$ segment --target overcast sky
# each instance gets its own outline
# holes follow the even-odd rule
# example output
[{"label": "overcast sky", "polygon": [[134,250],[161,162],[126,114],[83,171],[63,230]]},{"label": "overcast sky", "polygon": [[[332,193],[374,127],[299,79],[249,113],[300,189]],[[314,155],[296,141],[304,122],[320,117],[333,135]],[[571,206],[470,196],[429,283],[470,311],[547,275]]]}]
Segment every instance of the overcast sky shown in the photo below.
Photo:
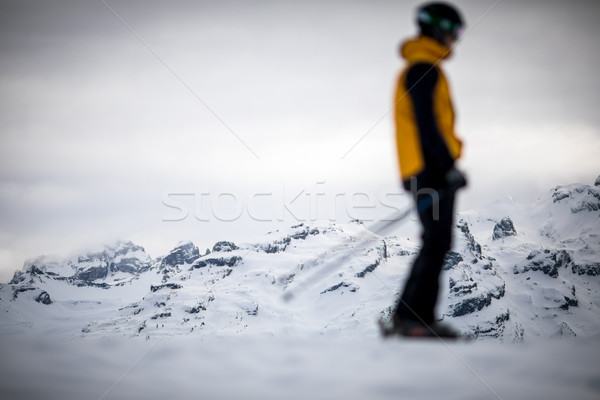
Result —
[{"label": "overcast sky", "polygon": [[[414,1],[88,1],[0,1],[0,281],[7,281],[28,257],[54,253],[63,255],[116,239],[132,240],[146,248],[153,257],[165,254],[181,240],[192,240],[203,249],[218,240],[251,240],[253,236],[301,221],[380,217],[409,203],[399,189],[390,110],[396,77],[402,63],[397,52],[400,41],[414,34]],[[458,115],[457,129],[467,145],[461,165],[470,177],[471,187],[460,196],[460,209],[474,208],[507,196],[527,205],[554,186],[578,182],[591,184],[600,172],[600,81],[597,76],[600,1],[455,1],[467,20],[469,30],[446,65]]]}]

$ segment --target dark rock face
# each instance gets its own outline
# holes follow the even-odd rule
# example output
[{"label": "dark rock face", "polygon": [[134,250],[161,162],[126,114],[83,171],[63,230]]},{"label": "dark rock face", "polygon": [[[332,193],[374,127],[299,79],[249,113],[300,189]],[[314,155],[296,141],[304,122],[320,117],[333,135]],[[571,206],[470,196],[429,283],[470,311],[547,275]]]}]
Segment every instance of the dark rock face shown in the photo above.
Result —
[{"label": "dark rock face", "polygon": [[49,295],[46,291],[42,291],[35,299],[36,302],[47,305],[52,304],[52,301]]},{"label": "dark rock face", "polygon": [[375,262],[369,265],[361,271],[355,274],[355,277],[362,278],[364,278],[368,273],[372,272],[379,266],[380,262],[380,261],[378,258]]},{"label": "dark rock face", "polygon": [[180,246],[179,246],[174,249],[163,259],[162,264],[165,265],[178,265],[186,263],[192,263],[200,257],[199,250],[192,242],[189,242]]},{"label": "dark rock face", "polygon": [[562,203],[571,204],[571,211],[574,213],[600,211],[600,190],[597,184],[599,177],[597,179],[594,187],[583,185],[573,185],[569,187],[555,187],[552,195],[553,203]]},{"label": "dark rock face", "polygon": [[9,283],[10,284],[15,285],[25,281],[26,279],[26,278],[25,274],[21,271],[15,271],[15,272],[12,279]]},{"label": "dark rock face", "polygon": [[272,254],[281,252],[285,251],[287,247],[290,243],[292,239],[288,236],[281,240],[275,241],[273,243],[269,243],[265,245],[262,245],[261,248],[264,252]]},{"label": "dark rock face", "polygon": [[569,310],[570,307],[578,307],[579,303],[577,299],[576,298],[572,298],[565,296],[564,297],[564,303],[562,303],[559,307],[560,309],[565,310]]},{"label": "dark rock face", "polygon": [[355,292],[359,289],[355,286],[349,283],[343,282],[341,282],[328,288],[321,292],[320,294],[324,294],[328,292],[332,292],[337,290],[341,288],[349,288],[350,292]]},{"label": "dark rock face", "polygon": [[158,286],[151,285],[151,288],[150,288],[152,292],[155,292],[164,288],[173,289],[181,289],[182,287],[181,285],[172,283],[167,283],[169,284],[156,285]]},{"label": "dark rock face", "polygon": [[509,217],[505,217],[499,222],[494,226],[493,234],[492,239],[496,240],[511,236],[516,236],[517,234],[512,221]]},{"label": "dark rock face", "polygon": [[[12,279],[9,283],[15,285],[26,281],[28,276],[32,279],[30,279],[30,283],[34,282],[33,281],[32,277],[45,275],[45,272],[40,269],[35,265],[32,265],[24,271],[15,271]],[[55,275],[54,273],[50,275]]]},{"label": "dark rock face", "polygon": [[104,289],[110,289],[111,286],[104,282],[100,283],[81,281],[83,280],[72,278],[59,278],[59,280],[65,280],[71,284],[76,286],[79,287],[94,287]]},{"label": "dark rock face", "polygon": [[206,311],[207,309],[205,305],[203,304],[199,304],[195,306],[185,309],[184,311],[190,314],[197,314],[201,312],[199,311]]},{"label": "dark rock face", "polygon": [[203,268],[209,266],[225,266],[232,267],[242,260],[242,258],[238,256],[235,256],[227,258],[222,257],[218,258],[210,258],[196,261],[192,266],[192,268]]},{"label": "dark rock face", "polygon": [[569,266],[572,262],[571,256],[567,251],[563,250],[552,251],[548,249],[541,251],[536,250],[531,252],[527,258],[527,263],[522,266],[515,266],[513,269],[513,273],[517,274],[532,271],[540,271],[549,276],[557,278],[561,268]]},{"label": "dark rock face", "polygon": [[151,318],[153,320],[165,318],[167,318],[171,317],[171,312],[164,312],[166,313],[161,313],[153,315]]},{"label": "dark rock face", "polygon": [[13,300],[17,299],[17,298],[20,292],[21,293],[29,291],[36,290],[36,288],[34,287],[22,287],[15,289],[13,292]]},{"label": "dark rock face", "polygon": [[482,252],[481,245],[476,241],[474,237],[471,233],[469,228],[467,222],[462,219],[457,226],[462,233],[463,233],[465,238],[467,242],[467,248],[476,258],[481,259],[482,257]]},{"label": "dark rock face", "polygon": [[131,274],[137,273],[140,269],[139,260],[132,258],[124,258],[117,263],[111,263],[109,268],[111,272],[123,272]]},{"label": "dark rock face", "polygon": [[249,308],[245,310],[247,315],[252,316],[257,316],[258,314],[259,307],[257,304],[255,307]]},{"label": "dark rock face", "polygon": [[502,298],[505,294],[505,287],[504,285],[495,289],[498,290],[490,291],[486,292],[478,296],[468,298],[462,301],[452,305],[450,308],[451,313],[450,316],[457,317],[473,313],[482,309],[490,305],[492,301],[492,298],[498,299]]},{"label": "dark rock face", "polygon": [[103,279],[107,277],[108,273],[108,266],[101,267],[93,267],[86,270],[82,271],[77,274],[77,278],[83,281],[87,282],[91,282],[98,279]]},{"label": "dark rock face", "polygon": [[443,270],[446,271],[451,269],[457,266],[460,262],[464,261],[462,256],[457,252],[452,251],[448,251],[446,254],[443,266]]},{"label": "dark rock face", "polygon": [[505,323],[510,320],[510,312],[508,311],[497,316],[494,320],[484,324],[475,326],[473,330],[472,337],[476,338],[483,337],[497,338],[502,336],[505,329]]},{"label": "dark rock face", "polygon": [[478,288],[478,284],[471,279],[467,281],[463,280],[459,281],[455,281],[454,279],[450,278],[449,283],[450,292],[458,296],[465,296],[473,293]]},{"label": "dark rock face", "polygon": [[593,264],[581,265],[573,264],[571,268],[573,273],[580,275],[596,276],[600,276],[600,263],[591,263]]},{"label": "dark rock face", "polygon": [[221,241],[216,243],[213,247],[212,252],[228,252],[232,251],[237,250],[240,248],[233,243],[234,242]]},{"label": "dark rock face", "polygon": [[307,227],[301,231],[291,235],[290,237],[293,239],[300,240],[305,240],[308,236],[309,235],[316,235],[320,233],[321,232],[317,229],[311,229]]},{"label": "dark rock face", "polygon": [[315,228],[310,228],[302,223],[291,227],[298,230],[295,232],[271,243],[263,244],[258,247],[262,250],[267,253],[277,253],[285,251],[290,244],[291,244],[292,240],[305,240],[307,237],[317,235],[321,233],[319,229]]},{"label": "dark rock face", "polygon": [[[88,253],[73,259],[68,259],[60,262],[48,261],[41,257],[36,260],[35,264],[31,264],[25,269],[15,273],[10,283],[15,285],[26,283],[43,282],[48,279],[63,281],[79,287],[86,286],[108,288],[106,282],[98,283],[97,280],[104,280],[117,273],[125,273],[135,277],[151,268],[152,261],[141,246],[137,246],[131,242],[117,242],[111,246],[107,246],[101,251]],[[51,270],[59,268],[60,274]],[[124,278],[120,275],[119,279]]]},{"label": "dark rock face", "polygon": [[26,272],[31,274],[32,275],[43,275],[44,273],[44,272],[34,265],[31,265],[26,271]]},{"label": "dark rock face", "polygon": [[[479,312],[492,305],[494,301],[502,299],[506,292],[506,284],[499,274],[494,259],[483,254],[481,246],[470,231],[468,223],[462,219],[457,226],[462,233],[456,239],[464,246],[460,252],[452,251],[448,252],[444,261],[444,267],[449,277],[449,298],[451,302],[448,306],[446,315],[455,318],[465,316]],[[503,334],[505,322],[508,318],[508,313],[497,307],[491,313],[483,312],[489,316],[483,317],[478,321],[477,325],[472,327],[473,337],[499,337]]]},{"label": "dark rock face", "polygon": [[121,272],[136,275],[149,269],[150,265],[149,259],[139,258],[136,253],[145,253],[143,247],[136,245],[131,242],[117,242],[116,244],[106,247],[103,251],[90,253],[78,257],[76,266],[77,270],[72,279],[86,283],[91,283],[96,280],[106,278],[112,273]]},{"label": "dark rock face", "polygon": [[190,241],[175,248],[165,257],[164,257],[160,263],[158,272],[163,274],[162,282],[166,282],[170,278],[181,271],[180,267],[186,264],[191,264],[199,258],[200,256],[198,248]]}]

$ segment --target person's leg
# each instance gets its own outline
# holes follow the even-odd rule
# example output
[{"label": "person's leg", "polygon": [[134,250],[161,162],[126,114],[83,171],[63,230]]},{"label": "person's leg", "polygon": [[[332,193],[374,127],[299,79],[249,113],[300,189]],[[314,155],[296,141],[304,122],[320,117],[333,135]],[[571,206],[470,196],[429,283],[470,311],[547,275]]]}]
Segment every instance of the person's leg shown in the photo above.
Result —
[{"label": "person's leg", "polygon": [[[434,321],[434,312],[439,290],[439,276],[443,265],[445,254],[450,246],[453,221],[454,195],[450,194],[441,196],[433,206],[418,213],[423,229],[421,249],[413,264],[410,275],[405,284],[404,289],[396,307],[394,318],[394,323],[398,325],[407,320],[430,324]],[[425,197],[418,195],[415,200],[420,201]],[[437,207],[436,213],[432,208]]]},{"label": "person's leg", "polygon": [[444,264],[445,256],[451,245],[453,225],[454,225],[454,194],[450,193],[440,198],[439,205],[439,219],[432,218],[427,222],[432,225],[428,230],[429,237],[427,239],[429,245],[423,247],[428,254],[427,261],[430,264],[427,269],[428,273],[422,286],[423,295],[421,299],[423,303],[422,307],[418,307],[420,313],[422,313],[423,319],[426,323],[430,323],[434,321],[435,317],[435,309],[439,294],[439,278]]}]

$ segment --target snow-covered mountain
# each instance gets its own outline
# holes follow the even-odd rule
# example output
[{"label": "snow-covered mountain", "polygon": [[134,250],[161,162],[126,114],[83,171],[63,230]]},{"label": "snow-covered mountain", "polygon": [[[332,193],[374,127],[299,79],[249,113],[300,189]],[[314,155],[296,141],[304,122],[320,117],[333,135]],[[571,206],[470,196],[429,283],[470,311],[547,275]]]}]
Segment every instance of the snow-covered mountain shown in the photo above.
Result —
[{"label": "snow-covered mountain", "polygon": [[[377,336],[376,320],[389,314],[419,246],[419,237],[377,236],[359,222],[343,225],[328,223],[301,224],[267,234],[248,243],[216,242],[212,248],[202,252],[191,242],[183,242],[165,256],[152,259],[142,247],[130,242],[118,242],[95,251],[62,260],[41,257],[25,264],[9,283],[0,285],[0,334],[78,336],[116,335],[151,337],[179,335],[226,335],[243,332],[272,335],[289,332],[366,336]],[[454,245],[445,263],[439,317],[459,328],[464,335],[480,338],[494,338],[505,341],[522,341],[530,338],[559,336],[600,337],[600,177],[593,186],[578,184],[554,188],[533,205],[520,205],[508,198],[457,216]],[[290,302],[283,299],[288,293],[295,294]]]}]

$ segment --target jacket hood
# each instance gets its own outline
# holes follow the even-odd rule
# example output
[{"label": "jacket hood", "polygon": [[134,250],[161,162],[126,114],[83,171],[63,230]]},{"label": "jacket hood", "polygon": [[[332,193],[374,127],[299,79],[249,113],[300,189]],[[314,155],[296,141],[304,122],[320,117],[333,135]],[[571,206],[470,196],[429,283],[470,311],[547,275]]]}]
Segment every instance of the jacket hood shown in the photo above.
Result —
[{"label": "jacket hood", "polygon": [[419,37],[407,40],[401,45],[400,52],[401,56],[409,62],[413,63],[416,62],[425,62],[436,63],[451,56],[451,49],[443,45],[431,38],[424,36],[419,36]]}]

